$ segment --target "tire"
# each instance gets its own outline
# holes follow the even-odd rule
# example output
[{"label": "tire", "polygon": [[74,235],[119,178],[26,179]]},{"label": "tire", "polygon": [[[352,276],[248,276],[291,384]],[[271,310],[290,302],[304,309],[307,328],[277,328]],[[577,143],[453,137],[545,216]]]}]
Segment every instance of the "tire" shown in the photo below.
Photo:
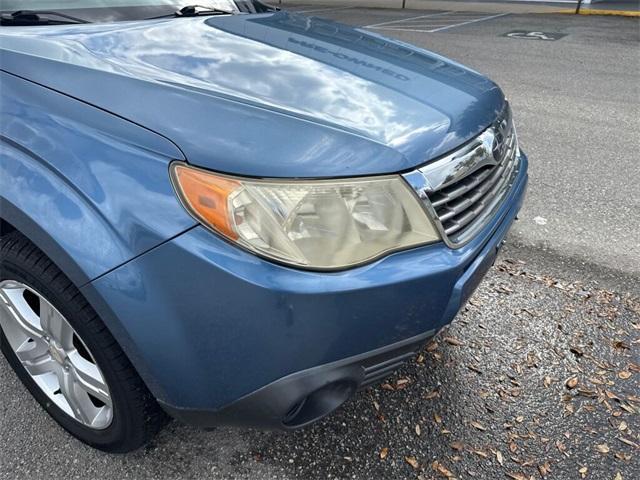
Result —
[{"label": "tire", "polygon": [[[59,425],[81,441],[99,450],[114,453],[124,453],[137,449],[149,441],[165,424],[168,418],[159,406],[116,341],[81,293],[50,259],[23,235],[15,231],[0,238],[0,286],[4,285],[8,292],[21,292],[22,297],[37,295],[37,313],[42,308],[50,308],[71,326],[74,345],[79,345],[75,354],[84,349],[84,356],[92,360],[92,369],[96,366],[106,387],[108,405],[102,419],[109,418],[108,424],[95,428],[74,417],[72,405],[79,405],[70,401],[65,406],[60,403],[66,401],[66,392],[61,392],[63,381],[56,393],[48,392],[37,380],[43,376],[33,376],[19,358],[17,353],[25,350],[15,349],[16,334],[26,334],[20,326],[11,331],[14,336],[10,337],[8,326],[5,333],[0,322],[0,347],[8,362],[31,394]],[[59,362],[61,355],[55,353],[49,343],[42,343],[44,355],[49,354],[48,360]],[[46,320],[42,320],[42,336],[34,339],[26,337],[28,342],[39,345],[42,340],[51,341],[50,337],[44,335]],[[5,325],[24,325],[15,321],[15,317],[5,316]],[[89,395],[96,408],[101,408],[104,404]],[[84,392],[76,389],[80,384],[71,380],[71,391]],[[11,315],[10,310],[0,307],[0,315]],[[52,363],[58,370],[63,363]],[[29,289],[16,290],[16,285]],[[9,337],[13,339],[14,346],[10,345]],[[81,418],[91,418],[83,415],[76,415]],[[64,360],[71,362],[70,356]],[[76,367],[70,363],[72,371]]]}]

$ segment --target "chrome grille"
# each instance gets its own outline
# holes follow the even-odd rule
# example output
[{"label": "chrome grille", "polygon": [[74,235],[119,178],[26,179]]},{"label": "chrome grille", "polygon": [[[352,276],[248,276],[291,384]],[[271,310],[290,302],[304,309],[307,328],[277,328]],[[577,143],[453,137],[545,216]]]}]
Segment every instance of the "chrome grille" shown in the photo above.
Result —
[{"label": "chrome grille", "polygon": [[439,222],[439,227],[446,240],[453,246],[459,246],[470,240],[490,219],[508,192],[518,172],[519,158],[517,139],[509,105],[505,102],[505,107],[494,123],[478,136],[456,151],[417,170],[404,175],[405,179],[411,184]]}]

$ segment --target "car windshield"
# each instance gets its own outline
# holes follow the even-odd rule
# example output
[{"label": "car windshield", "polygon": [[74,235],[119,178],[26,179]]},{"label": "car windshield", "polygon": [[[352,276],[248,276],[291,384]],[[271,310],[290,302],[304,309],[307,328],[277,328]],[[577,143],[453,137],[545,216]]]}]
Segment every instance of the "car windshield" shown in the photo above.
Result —
[{"label": "car windshield", "polygon": [[183,7],[196,4],[202,7],[236,12],[255,13],[269,11],[271,8],[257,0],[195,0],[188,1],[166,0],[0,0],[0,12],[7,13],[22,10],[51,11],[62,13],[91,22],[102,22],[136,20],[145,19],[158,16],[169,15]]}]

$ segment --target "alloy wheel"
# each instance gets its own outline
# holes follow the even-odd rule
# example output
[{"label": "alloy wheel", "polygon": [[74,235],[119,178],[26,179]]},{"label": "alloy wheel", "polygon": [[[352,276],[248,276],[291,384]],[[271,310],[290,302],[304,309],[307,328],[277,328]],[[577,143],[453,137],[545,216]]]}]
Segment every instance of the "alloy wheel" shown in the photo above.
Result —
[{"label": "alloy wheel", "polygon": [[107,383],[92,354],[84,342],[62,314],[42,295],[23,283],[12,280],[0,281],[0,325],[9,345],[27,372],[48,398],[64,412],[83,425],[98,430],[105,429],[111,424],[113,417],[113,403]]}]

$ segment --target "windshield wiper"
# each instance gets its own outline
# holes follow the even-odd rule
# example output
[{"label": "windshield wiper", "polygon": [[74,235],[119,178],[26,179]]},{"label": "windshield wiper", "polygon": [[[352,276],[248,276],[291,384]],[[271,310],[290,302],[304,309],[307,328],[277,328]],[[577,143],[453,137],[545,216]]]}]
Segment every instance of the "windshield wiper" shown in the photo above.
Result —
[{"label": "windshield wiper", "polygon": [[[12,13],[5,13],[0,15],[0,25],[11,26],[49,25],[72,24],[85,24],[91,22],[55,11],[35,10],[20,10]],[[58,17],[59,19],[52,19],[47,17]]]},{"label": "windshield wiper", "polygon": [[235,14],[235,12],[227,10],[214,7],[210,7],[199,5],[188,5],[172,13],[148,18],[145,20],[150,20],[154,19],[174,17],[193,17],[201,15],[208,15],[227,14],[231,15]]}]

